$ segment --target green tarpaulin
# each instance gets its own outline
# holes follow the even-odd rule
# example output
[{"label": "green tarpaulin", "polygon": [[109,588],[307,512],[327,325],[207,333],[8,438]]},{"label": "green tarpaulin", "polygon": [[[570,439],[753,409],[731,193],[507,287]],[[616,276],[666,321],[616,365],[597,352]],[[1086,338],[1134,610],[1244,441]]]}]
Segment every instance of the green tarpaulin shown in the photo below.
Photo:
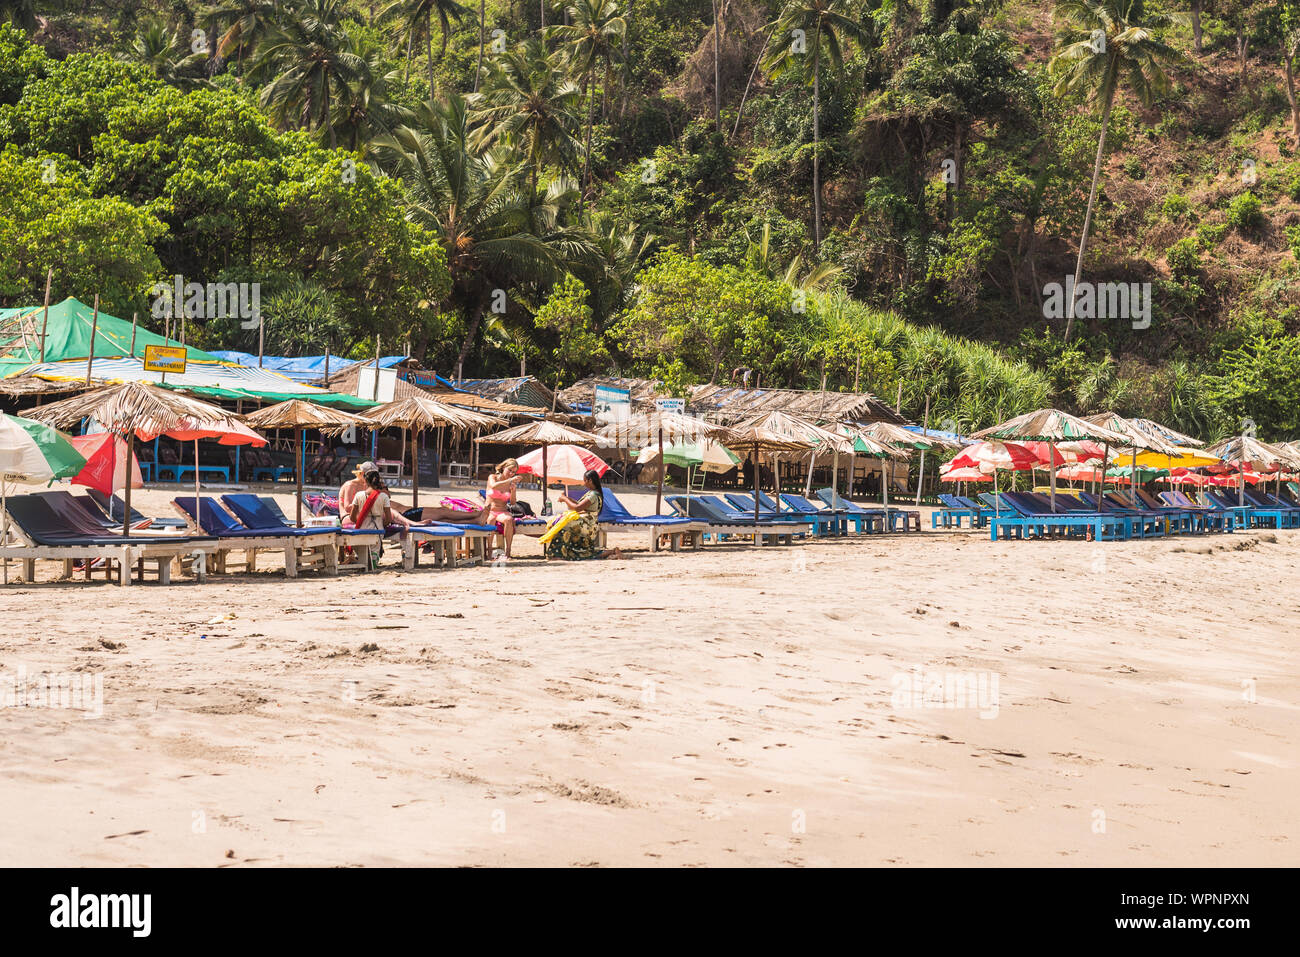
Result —
[{"label": "green tarpaulin", "polygon": [[[45,342],[44,361],[51,362],[90,357],[92,325],[95,329],[94,356],[102,357],[144,356],[146,345],[180,346],[179,342],[171,340],[138,326],[135,331],[135,347],[132,351],[132,323],[100,311],[96,321],[93,308],[73,298],[50,305],[47,323],[43,306],[8,308],[0,308],[0,358],[23,360],[29,363],[41,362],[41,335],[44,328]],[[188,361],[220,362],[216,356],[187,346]]]}]

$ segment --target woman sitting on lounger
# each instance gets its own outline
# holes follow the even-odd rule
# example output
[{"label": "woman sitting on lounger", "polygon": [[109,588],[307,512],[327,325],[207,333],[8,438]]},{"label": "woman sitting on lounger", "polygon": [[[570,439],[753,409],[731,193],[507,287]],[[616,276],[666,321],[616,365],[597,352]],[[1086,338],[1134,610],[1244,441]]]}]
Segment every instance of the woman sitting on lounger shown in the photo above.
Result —
[{"label": "woman sitting on lounger", "polygon": [[338,498],[338,511],[341,523],[345,527],[353,527],[351,515],[351,508],[355,497],[368,487],[364,474],[370,471],[378,472],[377,466],[372,462],[366,461],[359,464],[354,471],[354,475],[340,487]]},{"label": "woman sitting on lounger", "polygon": [[569,512],[578,512],[578,517],[569,521],[545,546],[545,557],[569,560],[580,560],[594,558],[622,558],[620,548],[601,550],[597,547],[599,530],[598,525],[598,516],[603,506],[603,490],[599,475],[593,469],[585,472],[584,485],[587,491],[578,501],[570,498],[567,493],[562,493],[557,497]]},{"label": "woman sitting on lounger", "polygon": [[383,531],[390,525],[398,525],[408,529],[413,524],[393,508],[386,485],[382,481],[378,469],[373,467],[364,473],[365,490],[354,495],[348,510],[351,526],[360,529]]},{"label": "woman sitting on lounger", "polygon": [[495,524],[504,538],[504,556],[510,559],[515,527],[514,517],[509,507],[516,502],[517,485],[524,477],[518,473],[518,463],[516,459],[510,458],[503,461],[489,477],[487,481],[487,509],[486,524]]}]

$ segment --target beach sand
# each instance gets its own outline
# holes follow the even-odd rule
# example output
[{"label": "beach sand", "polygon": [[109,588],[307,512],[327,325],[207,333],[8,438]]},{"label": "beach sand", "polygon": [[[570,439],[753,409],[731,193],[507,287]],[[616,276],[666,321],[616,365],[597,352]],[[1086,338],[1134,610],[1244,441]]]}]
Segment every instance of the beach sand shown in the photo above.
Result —
[{"label": "beach sand", "polygon": [[[13,584],[0,591],[0,672],[103,674],[102,717],[47,707],[0,707],[0,865],[270,866],[503,865],[1298,865],[1299,531],[1129,543],[990,542],[985,532],[819,540],[787,548],[708,547],[700,553],[648,553],[641,534],[611,541],[632,547],[623,561],[547,564],[531,539],[508,566],[401,571],[392,552],[378,575],[216,575],[203,585]],[[906,691],[933,678],[984,683],[985,699],[934,707]],[[174,490],[136,493],[140,509],[161,515]],[[654,495],[624,494],[633,511],[651,511]]]}]

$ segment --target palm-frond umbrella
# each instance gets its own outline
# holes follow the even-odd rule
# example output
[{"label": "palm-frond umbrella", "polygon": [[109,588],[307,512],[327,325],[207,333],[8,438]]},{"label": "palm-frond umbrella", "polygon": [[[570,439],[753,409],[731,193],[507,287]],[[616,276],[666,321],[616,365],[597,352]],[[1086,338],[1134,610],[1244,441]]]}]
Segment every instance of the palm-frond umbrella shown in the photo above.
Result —
[{"label": "palm-frond umbrella", "polygon": [[[723,473],[734,469],[740,464],[741,458],[717,440],[703,439],[695,442],[677,441],[662,450],[662,465],[675,465],[685,468],[687,472],[687,499],[689,503],[692,491],[692,473],[696,468],[701,472]],[[661,459],[660,449],[650,445],[638,454],[637,463],[644,465]]]},{"label": "palm-frond umbrella", "polygon": [[755,506],[754,521],[758,523],[759,513],[759,455],[764,452],[771,453],[798,452],[806,451],[814,447],[814,442],[802,439],[790,438],[782,434],[758,425],[750,425],[737,430],[727,442],[728,447],[738,454],[748,454],[751,458],[754,468],[754,500]]},{"label": "palm-frond umbrella", "polygon": [[295,435],[296,521],[298,527],[303,527],[303,457],[306,428],[312,428],[328,435],[338,435],[350,427],[365,428],[375,428],[376,424],[369,418],[333,408],[293,399],[260,409],[246,416],[245,420],[249,425],[263,430],[292,429]]},{"label": "palm-frond umbrella", "polygon": [[1244,506],[1244,492],[1245,484],[1244,475],[1248,468],[1257,472],[1263,472],[1290,464],[1293,460],[1289,450],[1282,449],[1261,441],[1247,434],[1228,438],[1205,449],[1205,454],[1215,456],[1224,462],[1238,467],[1239,479],[1239,506]]},{"label": "palm-frond umbrella", "polygon": [[506,424],[506,419],[447,404],[425,396],[411,396],[367,410],[366,415],[378,428],[399,427],[408,430],[412,447],[412,505],[418,507],[419,482],[418,441],[420,434],[426,429],[450,428],[460,432],[479,431],[488,427]]},{"label": "palm-frond umbrella", "polygon": [[[86,460],[73,445],[69,437],[49,426],[30,419],[4,414],[0,416],[0,514],[3,518],[3,527],[0,531],[0,547],[7,546],[9,532],[7,506],[7,490],[10,483],[34,485],[46,483],[56,478],[76,476],[86,466]],[[7,554],[4,560],[3,582],[7,584],[8,559]]]},{"label": "palm-frond umbrella", "polygon": [[1204,447],[1206,443],[1204,441],[1185,434],[1170,427],[1146,418],[1134,417],[1127,420],[1145,432],[1160,437],[1170,444],[1180,447],[1190,447],[1197,448]]},{"label": "palm-frond umbrella", "polygon": [[[1166,455],[1179,455],[1179,450],[1177,445],[1158,434],[1142,427],[1135,421],[1122,416],[1112,411],[1086,416],[1084,420],[1126,435],[1127,444],[1120,453],[1130,455],[1131,495],[1131,500],[1134,506],[1138,506],[1137,492],[1138,488],[1138,464],[1137,459],[1140,452],[1154,452]],[[1104,487],[1098,498],[1100,508],[1105,509]],[[1109,458],[1109,443],[1104,448],[1104,457]]]},{"label": "palm-frond umbrella", "polygon": [[[598,431],[599,436],[618,444],[629,445],[634,441],[640,446],[649,445],[652,439],[657,438],[658,453],[662,461],[665,439],[670,443],[694,443],[709,439],[724,441],[735,433],[728,427],[705,421],[699,418],[668,410],[657,409],[634,415],[625,420],[607,425]],[[665,468],[661,461],[656,500],[656,515],[661,512]]]},{"label": "palm-frond umbrella", "polygon": [[[860,432],[879,443],[893,448],[920,452],[916,502],[919,505],[925,461],[925,452],[941,448],[958,449],[963,448],[962,444],[939,436],[915,432],[887,422],[877,421],[861,427]],[[883,484],[888,489],[888,479]],[[889,478],[892,478],[892,465]]]},{"label": "palm-frond umbrella", "polygon": [[[907,461],[910,457],[910,449],[894,445],[868,433],[866,425],[857,425],[841,424],[836,431],[849,438],[852,444],[850,451],[850,485],[854,467],[853,456],[860,454],[880,460],[881,469],[883,503],[887,509],[889,492],[885,461],[890,460],[889,472],[892,477],[892,460]],[[833,472],[833,479],[838,467],[836,461],[836,468]]]},{"label": "palm-frond umbrella", "polygon": [[551,420],[539,419],[514,427],[479,437],[475,441],[482,444],[540,445],[542,450],[542,511],[546,512],[548,501],[547,496],[549,456],[547,450],[550,445],[594,446],[601,443],[601,436]]},{"label": "palm-frond umbrella", "polygon": [[[198,439],[215,438],[222,445],[266,445],[266,440],[246,426],[240,417],[217,406],[187,397],[148,382],[129,381],[98,388],[28,411],[28,417],[55,427],[73,427],[86,418],[94,419],[106,430],[123,436],[127,443],[127,474],[133,467],[135,437],[147,442],[161,435],[195,442],[196,511],[200,509],[200,471],[198,467]],[[131,486],[129,481],[124,490],[123,537],[130,536]]]},{"label": "palm-frond umbrella", "polygon": [[[758,415],[742,423],[742,428],[759,428],[791,440],[807,443],[810,452],[807,485],[809,489],[812,475],[818,455],[833,451],[837,456],[840,451],[852,453],[852,442],[848,437],[801,416],[777,410],[773,410]],[[780,492],[779,471],[779,452],[774,452],[772,457],[774,485],[774,491],[778,501]]]},{"label": "palm-frond umbrella", "polygon": [[[1026,440],[1053,443],[1068,441],[1089,440],[1121,446],[1127,446],[1129,436],[1115,430],[1056,409],[1041,409],[1014,418],[974,434],[971,438],[1009,441]],[[1050,469],[1051,507],[1055,511],[1056,467],[1054,463]]]}]

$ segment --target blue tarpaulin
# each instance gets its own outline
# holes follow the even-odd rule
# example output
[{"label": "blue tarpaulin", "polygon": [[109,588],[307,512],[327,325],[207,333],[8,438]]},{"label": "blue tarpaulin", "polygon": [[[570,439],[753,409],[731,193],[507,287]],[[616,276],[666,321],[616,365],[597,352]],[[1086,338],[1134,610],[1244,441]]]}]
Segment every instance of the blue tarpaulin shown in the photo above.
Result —
[{"label": "blue tarpaulin", "polygon": [[[327,368],[324,354],[313,356],[294,357],[276,356],[262,356],[262,368],[272,370],[298,382],[309,383],[322,379]],[[213,351],[211,354],[225,361],[238,363],[245,366],[258,367],[258,357],[249,353],[234,351]],[[357,364],[358,360],[352,360],[336,356],[329,356],[329,372],[331,376],[338,372]],[[380,363],[381,368],[393,367],[406,359],[405,355],[381,356]],[[362,360],[373,365],[374,359]]]}]

